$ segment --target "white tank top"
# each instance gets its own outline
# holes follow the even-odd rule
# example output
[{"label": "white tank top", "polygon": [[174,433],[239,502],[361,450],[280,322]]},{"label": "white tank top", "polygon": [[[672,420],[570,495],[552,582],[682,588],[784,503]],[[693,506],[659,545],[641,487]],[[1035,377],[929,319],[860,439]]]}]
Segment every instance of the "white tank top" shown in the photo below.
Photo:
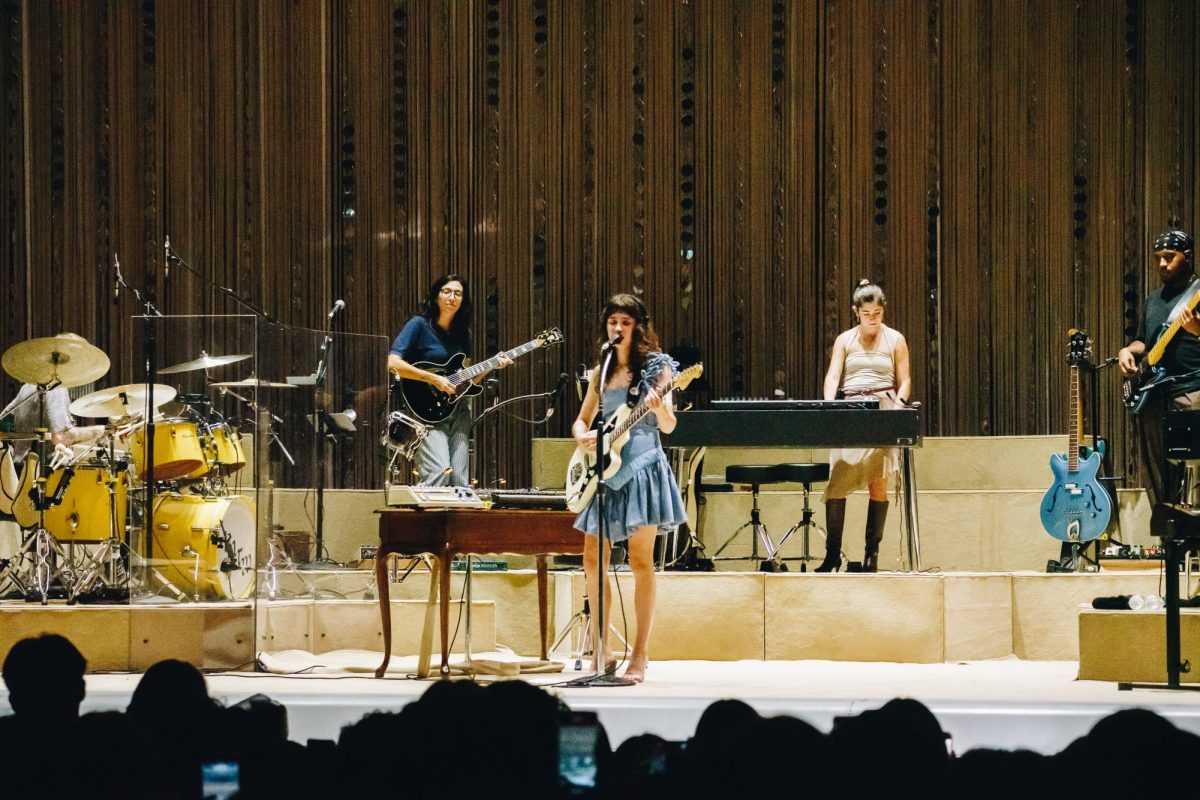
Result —
[{"label": "white tank top", "polygon": [[857,326],[847,346],[840,390],[848,397],[857,394],[877,392],[896,388],[896,379],[894,357],[894,348],[899,335],[897,331],[884,325],[873,349],[868,350],[863,347],[860,337],[860,330]]}]

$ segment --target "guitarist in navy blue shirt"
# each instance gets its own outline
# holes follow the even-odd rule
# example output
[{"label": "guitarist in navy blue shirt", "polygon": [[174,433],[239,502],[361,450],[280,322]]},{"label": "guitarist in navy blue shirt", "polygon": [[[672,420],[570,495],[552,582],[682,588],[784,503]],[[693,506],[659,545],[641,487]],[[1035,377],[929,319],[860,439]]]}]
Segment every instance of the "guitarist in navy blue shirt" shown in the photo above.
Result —
[{"label": "guitarist in navy blue shirt", "polygon": [[1188,308],[1189,301],[1200,289],[1200,282],[1195,273],[1192,237],[1183,231],[1173,230],[1159,235],[1152,245],[1163,287],[1147,296],[1137,337],[1119,352],[1119,367],[1127,378],[1138,372],[1138,362],[1157,342],[1168,325],[1177,317],[1181,327],[1171,340],[1157,365],[1163,369],[1168,381],[1154,389],[1145,407],[1138,416],[1140,448],[1147,471],[1146,487],[1151,503],[1170,500],[1177,494],[1178,486],[1168,486],[1162,442],[1163,415],[1169,410],[1200,410],[1200,314]]},{"label": "guitarist in navy blue shirt", "polygon": [[[443,276],[433,283],[426,297],[422,311],[409,319],[393,342],[388,359],[388,370],[399,377],[425,382],[442,392],[453,394],[456,388],[446,376],[415,366],[418,362],[444,363],[452,357],[469,351],[471,344],[472,305],[465,278],[451,274]],[[469,445],[472,421],[468,401],[458,403],[446,419],[433,426],[418,450],[416,460],[420,483],[469,486]],[[500,369],[512,363],[511,359],[500,355]],[[483,379],[485,373],[475,377],[476,384]]]}]

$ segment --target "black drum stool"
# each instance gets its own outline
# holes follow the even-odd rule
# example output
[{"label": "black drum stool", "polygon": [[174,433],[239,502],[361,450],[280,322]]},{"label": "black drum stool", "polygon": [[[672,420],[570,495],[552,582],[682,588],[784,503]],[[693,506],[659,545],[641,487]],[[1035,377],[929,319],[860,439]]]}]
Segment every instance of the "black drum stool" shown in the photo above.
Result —
[{"label": "black drum stool", "polygon": [[[747,484],[751,485],[752,505],[750,520],[738,528],[714,553],[713,560],[743,560],[760,561],[760,570],[769,572],[786,571],[786,566],[775,559],[777,549],[770,538],[766,526],[762,523],[759,505],[759,487],[764,484],[780,483],[784,480],[778,465],[731,465],[726,468],[725,475],[726,481],[733,484]],[[748,527],[751,534],[751,552],[749,556],[732,556],[722,557],[721,553]],[[760,540],[765,551],[765,558],[758,553]]]},{"label": "black drum stool", "polygon": [[825,540],[826,530],[813,520],[814,513],[810,505],[811,484],[828,481],[830,470],[828,463],[793,463],[776,465],[782,481],[803,484],[803,503],[801,519],[786,532],[775,549],[775,560],[779,563],[782,547],[796,531],[802,531],[802,544],[801,555],[791,560],[801,560],[801,572],[807,571],[807,561],[822,559],[810,554],[810,528],[816,529]]}]

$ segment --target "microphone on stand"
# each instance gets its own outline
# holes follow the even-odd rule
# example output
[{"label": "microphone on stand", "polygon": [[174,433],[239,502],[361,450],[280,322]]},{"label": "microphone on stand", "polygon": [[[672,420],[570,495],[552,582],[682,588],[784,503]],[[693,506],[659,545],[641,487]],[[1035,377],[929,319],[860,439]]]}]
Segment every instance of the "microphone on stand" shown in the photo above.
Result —
[{"label": "microphone on stand", "polygon": [[121,277],[120,267],[118,254],[114,250],[113,258],[115,274],[114,287],[114,300],[119,299],[119,291],[122,278]]},{"label": "microphone on stand", "polygon": [[568,373],[561,373],[556,386],[550,394],[548,398],[548,406],[546,414],[546,420],[553,416],[555,409],[554,407],[563,391],[569,379]]},{"label": "microphone on stand", "polygon": [[329,313],[327,319],[331,321],[337,312],[345,307],[345,301],[339,298],[334,304]]},{"label": "microphone on stand", "polygon": [[601,346],[601,352],[604,353],[614,347],[622,341],[622,334],[618,333]]},{"label": "microphone on stand", "polygon": [[169,240],[169,236],[164,236],[164,279],[169,279],[169,266],[171,259],[171,249]]}]

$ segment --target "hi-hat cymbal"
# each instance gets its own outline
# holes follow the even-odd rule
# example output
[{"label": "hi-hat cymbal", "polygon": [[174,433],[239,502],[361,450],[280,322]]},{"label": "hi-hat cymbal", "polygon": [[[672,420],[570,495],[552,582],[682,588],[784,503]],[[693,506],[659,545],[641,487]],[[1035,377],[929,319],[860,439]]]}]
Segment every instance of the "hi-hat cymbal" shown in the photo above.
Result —
[{"label": "hi-hat cymbal", "polygon": [[[140,414],[144,413],[148,394],[145,384],[130,384],[110,388],[91,393],[70,403],[70,412],[78,417],[97,418],[116,418]],[[155,409],[173,400],[177,392],[173,387],[159,384],[154,385],[152,404]]]},{"label": "hi-hat cymbal", "polygon": [[258,379],[251,377],[239,381],[221,382],[216,382],[208,384],[210,388],[237,388],[290,389],[296,388],[293,384],[281,383]]},{"label": "hi-hat cymbal", "polygon": [[201,350],[201,356],[193,360],[178,364],[159,370],[159,374],[168,374],[212,368],[237,362],[250,358],[250,354],[240,354],[221,356],[210,356]]},{"label": "hi-hat cymbal", "polygon": [[44,434],[32,432],[0,431],[0,441],[33,441],[43,438]]},{"label": "hi-hat cymbal", "polygon": [[82,339],[63,337],[50,337],[28,340],[10,347],[3,355],[1,362],[5,372],[17,380],[28,384],[48,384],[57,379],[64,386],[70,388],[88,384],[104,376],[109,371],[110,361],[103,351]]}]

